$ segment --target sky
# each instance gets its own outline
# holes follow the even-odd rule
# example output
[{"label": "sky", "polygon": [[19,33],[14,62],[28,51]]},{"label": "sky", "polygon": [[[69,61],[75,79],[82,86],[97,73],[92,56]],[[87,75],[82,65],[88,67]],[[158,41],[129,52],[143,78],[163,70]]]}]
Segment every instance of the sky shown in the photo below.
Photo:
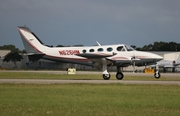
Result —
[{"label": "sky", "polygon": [[71,46],[80,44],[86,46],[96,45],[96,41],[103,45],[117,44],[121,44],[134,45],[138,47],[142,47],[145,45],[152,44],[156,41],[170,42],[172,41],[180,44],[180,0],[0,0],[0,46],[12,44],[23,51],[24,47],[17,29],[17,26],[22,26],[26,25],[28,27],[40,38],[42,42],[46,44],[55,46],[60,45],[69,45]]}]

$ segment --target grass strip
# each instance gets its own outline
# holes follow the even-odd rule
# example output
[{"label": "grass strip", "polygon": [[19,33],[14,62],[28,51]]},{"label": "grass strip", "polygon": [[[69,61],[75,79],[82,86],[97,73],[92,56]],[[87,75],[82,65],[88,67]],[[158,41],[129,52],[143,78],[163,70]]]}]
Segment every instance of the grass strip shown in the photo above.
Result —
[{"label": "grass strip", "polygon": [[126,116],[130,116],[134,115],[137,116],[141,115],[152,116],[152,115],[167,116],[171,115],[175,116],[180,114],[180,100],[179,98],[180,94],[180,90],[179,86],[175,85],[135,85],[113,84],[109,84],[105,85],[101,84],[68,84],[60,85],[56,84],[48,85],[36,85],[32,84],[28,85],[22,84],[0,84],[0,116],[11,116],[9,115],[17,116],[24,115],[28,116],[37,115],[61,115],[65,116],[74,115],[82,116],[87,115],[100,116],[98,115],[104,116],[102,115],[111,116],[109,115],[117,116],[121,115]]}]

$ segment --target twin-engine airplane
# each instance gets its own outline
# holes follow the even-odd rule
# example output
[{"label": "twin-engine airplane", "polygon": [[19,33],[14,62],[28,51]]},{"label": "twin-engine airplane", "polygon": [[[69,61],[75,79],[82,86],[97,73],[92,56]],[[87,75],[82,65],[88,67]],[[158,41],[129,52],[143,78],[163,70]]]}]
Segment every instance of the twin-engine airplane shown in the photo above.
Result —
[{"label": "twin-engine airplane", "polygon": [[[106,70],[108,70],[108,66],[116,66],[117,68],[117,72],[116,77],[118,80],[122,80],[124,76],[120,69],[122,68],[120,67],[126,67],[130,65],[134,64],[134,66],[142,66],[147,65],[154,64],[158,61],[162,60],[162,57],[158,55],[151,53],[139,51],[134,50],[134,49],[129,46],[124,44],[110,45],[105,45],[101,46],[97,41],[98,45],[99,46],[79,47],[47,47],[49,46],[43,44],[41,40],[40,40],[28,27],[24,26],[22,27],[18,27],[19,32],[20,34],[28,56],[30,60],[35,61],[36,61],[42,58],[43,59],[49,60],[57,62],[61,62],[79,64],[90,66],[94,66],[94,67],[102,69],[102,72],[104,80],[109,80],[110,78],[110,73]],[[155,78],[159,78],[160,74],[158,70],[154,73]]]},{"label": "twin-engine airplane", "polygon": [[[163,68],[163,69],[165,73],[167,68],[172,68],[172,72],[176,72],[175,71],[178,65],[179,67],[180,63],[180,54],[177,59],[172,61],[168,60],[163,60],[156,63],[158,64],[156,64],[159,68]],[[157,67],[155,65],[151,65],[151,67]]]}]

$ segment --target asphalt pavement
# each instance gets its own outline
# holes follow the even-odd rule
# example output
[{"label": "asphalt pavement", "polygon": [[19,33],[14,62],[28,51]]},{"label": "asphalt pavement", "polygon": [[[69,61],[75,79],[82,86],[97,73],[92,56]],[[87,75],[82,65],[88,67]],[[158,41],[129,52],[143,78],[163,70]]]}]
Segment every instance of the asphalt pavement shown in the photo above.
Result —
[{"label": "asphalt pavement", "polygon": [[[153,81],[135,80],[103,80],[61,80],[39,79],[0,79],[0,84],[7,83],[24,84],[60,84],[77,83],[81,83],[98,84],[109,84],[113,83],[130,84],[150,84],[167,85],[180,85],[180,81],[160,81],[162,80]],[[22,72],[43,73],[60,74],[67,74],[67,72],[65,71],[24,71],[20,70],[22,71],[4,71],[7,72]],[[131,76],[153,76],[153,74],[138,73],[126,72],[125,71],[124,75]],[[180,79],[180,74],[178,73],[161,73],[161,75],[168,78],[173,77],[179,77]],[[82,71],[77,71],[77,74],[102,74],[102,72],[83,71]],[[115,74],[115,72],[110,73],[113,74]]]}]

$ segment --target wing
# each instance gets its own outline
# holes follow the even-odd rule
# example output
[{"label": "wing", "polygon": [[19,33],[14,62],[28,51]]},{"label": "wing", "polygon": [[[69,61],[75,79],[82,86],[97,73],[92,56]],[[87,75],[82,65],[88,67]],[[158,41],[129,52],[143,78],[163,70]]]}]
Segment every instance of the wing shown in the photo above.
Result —
[{"label": "wing", "polygon": [[135,59],[131,57],[121,56],[116,56],[118,55],[111,57],[107,58],[108,60],[114,62],[113,65],[117,66],[126,67],[133,64],[132,63],[132,62],[140,59]]},{"label": "wing", "polygon": [[84,53],[82,54],[75,54],[78,56],[84,57],[89,59],[93,64],[93,66],[99,69],[101,68],[103,64],[102,59],[105,58],[106,60],[106,64],[109,66],[113,66],[111,65],[118,66],[126,67],[132,64],[132,61],[141,60],[139,59],[135,59],[131,57],[121,56],[117,56],[116,53]]},{"label": "wing", "polygon": [[90,59],[97,59],[109,57],[116,55],[115,53],[84,53],[82,54],[75,54],[75,55],[83,57]]},{"label": "wing", "polygon": [[109,65],[110,65],[114,62],[110,60],[107,58],[115,55],[117,54],[113,53],[84,53],[82,54],[75,54],[75,55],[87,58],[93,63],[93,66],[99,69],[102,68],[103,63],[102,60],[103,59],[105,58],[108,66]]}]

